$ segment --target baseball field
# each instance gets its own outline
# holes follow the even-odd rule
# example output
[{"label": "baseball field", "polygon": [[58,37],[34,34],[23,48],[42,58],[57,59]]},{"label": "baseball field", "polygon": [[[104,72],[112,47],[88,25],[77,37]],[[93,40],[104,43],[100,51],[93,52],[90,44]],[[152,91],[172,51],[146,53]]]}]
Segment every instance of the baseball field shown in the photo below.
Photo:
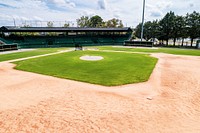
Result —
[{"label": "baseball field", "polygon": [[[104,47],[89,47],[82,51],[74,51],[73,48],[63,48],[37,49],[25,51],[6,53],[0,53],[0,132],[7,132],[11,133],[22,132],[75,132],[87,133],[100,132],[111,132],[116,133],[120,132],[133,133],[135,132],[140,133],[158,132],[167,133],[171,132],[192,133],[196,133],[200,131],[200,55],[200,50],[188,49],[154,48],[115,47],[108,46]],[[83,60],[84,56],[92,58]],[[95,57],[101,57],[100,60],[95,60]]]}]

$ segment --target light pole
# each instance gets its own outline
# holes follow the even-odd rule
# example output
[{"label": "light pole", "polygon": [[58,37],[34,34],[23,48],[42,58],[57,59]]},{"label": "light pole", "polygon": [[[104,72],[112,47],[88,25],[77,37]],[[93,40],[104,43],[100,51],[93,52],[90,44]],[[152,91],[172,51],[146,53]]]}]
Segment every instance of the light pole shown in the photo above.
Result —
[{"label": "light pole", "polygon": [[141,34],[141,42],[143,40],[143,36],[144,24],[144,18],[145,6],[145,0],[143,0],[143,10],[142,17],[142,21]]},{"label": "light pole", "polygon": [[14,19],[13,17],[14,26],[16,27],[15,17]]}]

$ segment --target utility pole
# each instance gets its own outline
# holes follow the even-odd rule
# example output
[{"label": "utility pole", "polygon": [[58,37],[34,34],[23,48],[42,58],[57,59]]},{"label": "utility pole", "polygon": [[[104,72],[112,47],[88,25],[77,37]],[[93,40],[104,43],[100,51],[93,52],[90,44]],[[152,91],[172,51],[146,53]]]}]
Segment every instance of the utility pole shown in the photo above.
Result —
[{"label": "utility pole", "polygon": [[142,17],[142,21],[141,34],[141,42],[143,40],[143,36],[144,26],[144,22],[145,8],[145,0],[143,0],[143,10]]}]

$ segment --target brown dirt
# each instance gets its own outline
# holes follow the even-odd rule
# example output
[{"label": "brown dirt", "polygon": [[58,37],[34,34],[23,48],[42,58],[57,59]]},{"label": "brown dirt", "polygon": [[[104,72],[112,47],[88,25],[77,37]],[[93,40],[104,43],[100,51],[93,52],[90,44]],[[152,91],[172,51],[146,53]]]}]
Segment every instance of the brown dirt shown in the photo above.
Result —
[{"label": "brown dirt", "polygon": [[14,65],[8,62],[0,63],[0,133],[33,132],[48,132],[91,133],[97,132],[114,133],[173,133],[200,133],[200,57],[182,56],[163,54],[153,54],[154,57],[160,58],[148,82],[115,87],[106,87],[84,83],[56,78],[32,73],[15,70],[13,69]]}]

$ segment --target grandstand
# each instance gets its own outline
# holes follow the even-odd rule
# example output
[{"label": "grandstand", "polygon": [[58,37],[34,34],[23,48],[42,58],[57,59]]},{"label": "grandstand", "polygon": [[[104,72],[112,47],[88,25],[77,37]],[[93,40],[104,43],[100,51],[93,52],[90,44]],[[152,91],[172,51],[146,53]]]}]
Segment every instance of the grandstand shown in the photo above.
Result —
[{"label": "grandstand", "polygon": [[77,45],[86,46],[107,45],[123,45],[125,40],[129,40],[130,36],[131,38],[132,31],[129,27],[123,28],[88,28],[70,27],[64,28],[66,27],[18,27],[8,26],[4,26],[0,28],[0,40],[6,44],[9,43],[9,44],[16,43],[18,44],[18,48],[34,48],[55,47],[71,47]]}]

